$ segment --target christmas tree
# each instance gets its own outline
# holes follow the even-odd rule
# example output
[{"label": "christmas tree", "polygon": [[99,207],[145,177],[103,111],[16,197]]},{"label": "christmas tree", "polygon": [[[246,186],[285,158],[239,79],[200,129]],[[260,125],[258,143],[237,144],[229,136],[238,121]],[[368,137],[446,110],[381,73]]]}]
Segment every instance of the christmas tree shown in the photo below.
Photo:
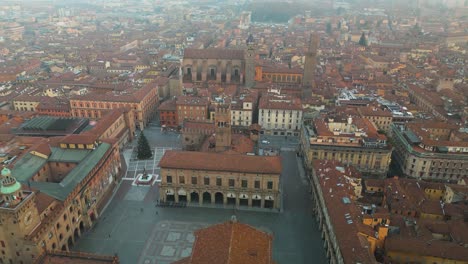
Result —
[{"label": "christmas tree", "polygon": [[152,152],[146,137],[145,136],[143,132],[142,132],[138,140],[137,157],[139,159],[148,159],[152,157]]}]

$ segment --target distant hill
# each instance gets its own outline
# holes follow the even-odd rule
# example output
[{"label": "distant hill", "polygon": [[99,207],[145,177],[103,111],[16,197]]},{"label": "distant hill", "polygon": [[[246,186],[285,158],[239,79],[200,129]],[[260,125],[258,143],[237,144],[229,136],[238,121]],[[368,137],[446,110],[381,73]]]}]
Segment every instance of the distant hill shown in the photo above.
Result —
[{"label": "distant hill", "polygon": [[303,4],[295,3],[294,4],[285,2],[272,1],[270,2],[255,2],[250,4],[246,9],[252,11],[252,15],[251,18],[253,22],[265,22],[282,23],[286,23],[290,19],[296,15],[304,13],[304,8]]}]

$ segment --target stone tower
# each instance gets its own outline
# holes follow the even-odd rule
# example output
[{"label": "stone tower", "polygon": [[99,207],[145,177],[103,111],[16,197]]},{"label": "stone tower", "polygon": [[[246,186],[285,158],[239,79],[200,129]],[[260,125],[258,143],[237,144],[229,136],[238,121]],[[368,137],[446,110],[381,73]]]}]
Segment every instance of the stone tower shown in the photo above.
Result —
[{"label": "stone tower", "polygon": [[313,87],[315,84],[315,75],[316,61],[317,51],[319,44],[319,38],[317,34],[316,33],[312,33],[310,38],[308,50],[306,53],[305,58],[304,70],[303,74],[302,85],[305,87]]},{"label": "stone tower", "polygon": [[247,88],[250,88],[254,86],[255,70],[255,45],[253,36],[250,34],[246,42],[247,44],[247,49],[245,53],[245,84]]},{"label": "stone tower", "polygon": [[215,114],[216,139],[216,144],[215,149],[217,152],[226,150],[230,148],[231,144],[231,122],[230,105],[225,104],[221,104],[216,107]]},{"label": "stone tower", "polygon": [[7,168],[3,168],[1,172],[0,185],[0,220],[2,224],[0,226],[0,239],[4,244],[4,250],[3,255],[4,259],[10,259],[10,263],[32,263],[31,256],[38,255],[41,247],[38,242],[34,244],[24,238],[33,231],[40,223],[40,218],[35,201],[35,194],[30,191],[23,191],[20,183],[11,175],[11,171]]}]

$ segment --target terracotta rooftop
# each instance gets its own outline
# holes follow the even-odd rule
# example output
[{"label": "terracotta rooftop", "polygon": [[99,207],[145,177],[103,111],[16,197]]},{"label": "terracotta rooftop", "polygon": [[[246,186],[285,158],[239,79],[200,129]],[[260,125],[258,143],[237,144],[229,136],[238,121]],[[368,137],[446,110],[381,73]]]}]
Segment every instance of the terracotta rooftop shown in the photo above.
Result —
[{"label": "terracotta rooftop", "polygon": [[266,233],[260,231],[248,225],[236,222],[226,222],[224,223],[215,225],[195,232],[196,237],[191,256],[175,263],[205,264],[209,263],[224,264],[270,264],[274,263],[272,259],[272,236]]},{"label": "terracotta rooftop", "polygon": [[[319,183],[317,187],[320,191],[328,211],[330,222],[345,263],[376,263],[375,257],[369,251],[367,242],[358,234],[360,232],[369,233],[369,227],[363,226],[360,219],[362,211],[352,199],[353,191],[349,180],[349,176],[353,176],[347,170],[345,166],[340,168],[341,163],[336,161],[316,160],[313,164],[314,173]],[[359,176],[358,172],[355,176]]]},{"label": "terracotta rooftop", "polygon": [[162,102],[158,108],[158,110],[163,111],[176,111],[176,101],[171,99],[169,100],[165,100],[167,101]]},{"label": "terracotta rooftop", "polygon": [[269,174],[281,174],[282,166],[280,157],[266,156],[227,155],[227,154],[208,153],[202,152],[180,151],[170,150],[172,151],[166,151],[159,164],[159,167],[173,169],[189,169],[196,170],[219,171],[252,173]]},{"label": "terracotta rooftop", "polygon": [[450,259],[460,261],[464,263],[468,261],[468,251],[465,247],[449,241],[443,241],[434,239],[422,238],[410,238],[388,237],[385,242],[385,251],[387,252],[391,251],[402,252],[406,252],[413,255],[427,256],[438,257],[446,259]]},{"label": "terracotta rooftop", "polygon": [[270,95],[265,95],[267,96],[262,96],[259,103],[259,109],[268,109],[289,110],[295,110],[302,111],[302,104],[300,99],[298,98],[284,98],[276,96]]},{"label": "terracotta rooftop", "polygon": [[203,97],[189,96],[179,96],[177,99],[176,104],[179,105],[188,105],[201,106],[205,106],[209,103],[207,99]]}]

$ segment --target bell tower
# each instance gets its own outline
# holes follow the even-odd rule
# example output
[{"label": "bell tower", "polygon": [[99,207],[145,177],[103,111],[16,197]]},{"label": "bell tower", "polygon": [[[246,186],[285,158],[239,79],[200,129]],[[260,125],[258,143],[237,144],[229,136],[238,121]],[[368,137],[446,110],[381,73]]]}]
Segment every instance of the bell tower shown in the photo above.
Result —
[{"label": "bell tower", "polygon": [[216,107],[215,114],[216,140],[216,144],[215,149],[217,152],[226,150],[230,148],[231,144],[231,122],[230,105],[225,104],[221,104]]},{"label": "bell tower", "polygon": [[254,86],[255,74],[255,43],[252,35],[251,33],[246,41],[247,47],[247,49],[245,53],[245,84],[247,88],[250,88]]},{"label": "bell tower", "polygon": [[319,41],[320,41],[318,36],[316,33],[312,33],[310,38],[308,50],[305,55],[305,59],[303,75],[302,84],[305,87],[313,87],[315,84],[315,74],[316,62],[317,50],[319,45]]},{"label": "bell tower", "polygon": [[21,188],[21,183],[17,182],[15,178],[11,176],[11,171],[7,168],[6,167],[2,169],[1,174],[1,178],[0,182],[1,182],[0,192],[1,200],[5,203],[7,203],[10,207],[14,207],[19,204],[22,200],[23,199],[22,195],[23,195]]}]

